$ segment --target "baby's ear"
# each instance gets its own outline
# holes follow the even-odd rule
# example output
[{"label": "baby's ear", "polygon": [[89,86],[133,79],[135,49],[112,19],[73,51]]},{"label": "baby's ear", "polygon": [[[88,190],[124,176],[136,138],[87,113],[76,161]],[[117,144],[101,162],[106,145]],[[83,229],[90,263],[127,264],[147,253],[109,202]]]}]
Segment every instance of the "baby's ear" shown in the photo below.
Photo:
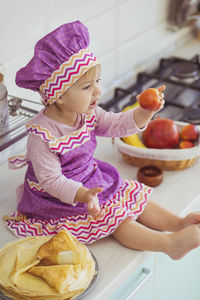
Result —
[{"label": "baby's ear", "polygon": [[62,98],[62,96],[61,96],[55,101],[59,104],[62,105],[64,102]]}]

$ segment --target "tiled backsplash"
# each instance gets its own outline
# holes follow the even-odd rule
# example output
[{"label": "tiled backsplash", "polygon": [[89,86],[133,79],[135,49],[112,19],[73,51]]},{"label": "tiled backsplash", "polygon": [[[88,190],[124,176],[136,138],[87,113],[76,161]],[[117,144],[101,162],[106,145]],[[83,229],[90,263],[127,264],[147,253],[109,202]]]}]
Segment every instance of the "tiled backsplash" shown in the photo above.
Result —
[{"label": "tiled backsplash", "polygon": [[185,28],[175,32],[167,30],[168,0],[91,0],[22,0],[18,1],[12,0],[1,0],[1,14],[0,27],[1,32],[0,63],[4,64],[3,69],[5,73],[5,80],[9,93],[32,99],[40,99],[36,93],[27,91],[16,87],[15,82],[15,73],[21,67],[31,58],[34,46],[37,40],[60,25],[69,22],[79,19],[89,28],[91,40],[91,44],[90,49],[95,53],[102,65],[102,82],[104,89],[104,96],[110,94],[116,83],[124,84],[137,73],[138,70],[144,67],[152,65],[160,57],[174,49],[179,42],[189,34],[189,29]]}]

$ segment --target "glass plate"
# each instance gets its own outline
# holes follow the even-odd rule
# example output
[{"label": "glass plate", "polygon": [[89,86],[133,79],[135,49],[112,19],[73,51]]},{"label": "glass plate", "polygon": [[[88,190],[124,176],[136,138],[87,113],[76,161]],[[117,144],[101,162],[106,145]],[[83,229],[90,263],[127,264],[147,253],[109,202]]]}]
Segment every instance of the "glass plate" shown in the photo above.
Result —
[{"label": "glass plate", "polygon": [[93,278],[90,284],[86,290],[81,294],[77,297],[73,299],[75,300],[78,300],[83,299],[86,295],[90,293],[90,292],[94,287],[95,284],[99,277],[99,266],[97,261],[93,253],[90,251],[91,254],[95,262],[95,267],[96,273]]},{"label": "glass plate", "polygon": [[[95,262],[95,267],[96,273],[93,278],[90,284],[86,290],[81,294],[77,297],[73,299],[76,300],[78,300],[83,299],[86,295],[90,293],[90,292],[94,287],[94,286],[96,283],[99,277],[99,266],[96,258],[92,252],[90,251],[91,254]],[[0,299],[5,300],[11,300],[11,298],[6,297],[8,296],[3,295],[1,291],[0,292]]]}]

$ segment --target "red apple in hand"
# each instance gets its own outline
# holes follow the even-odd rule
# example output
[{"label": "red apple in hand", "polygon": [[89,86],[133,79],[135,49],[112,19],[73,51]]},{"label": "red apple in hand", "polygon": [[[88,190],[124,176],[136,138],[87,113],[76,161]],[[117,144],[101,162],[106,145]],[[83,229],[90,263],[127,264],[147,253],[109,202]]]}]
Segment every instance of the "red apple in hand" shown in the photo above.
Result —
[{"label": "red apple in hand", "polygon": [[190,125],[187,125],[183,127],[182,126],[181,132],[181,136],[182,140],[187,141],[194,142],[198,140],[199,135],[199,131],[197,127],[193,124],[188,124]]},{"label": "red apple in hand", "polygon": [[162,92],[165,88],[165,86],[163,86],[157,89],[155,88],[149,88],[143,91],[140,95],[138,100],[141,107],[144,109],[155,111],[158,110],[161,103],[161,96],[160,96]]},{"label": "red apple in hand", "polygon": [[188,141],[182,141],[181,143],[180,141],[179,147],[180,149],[191,148],[195,146],[192,142]]}]

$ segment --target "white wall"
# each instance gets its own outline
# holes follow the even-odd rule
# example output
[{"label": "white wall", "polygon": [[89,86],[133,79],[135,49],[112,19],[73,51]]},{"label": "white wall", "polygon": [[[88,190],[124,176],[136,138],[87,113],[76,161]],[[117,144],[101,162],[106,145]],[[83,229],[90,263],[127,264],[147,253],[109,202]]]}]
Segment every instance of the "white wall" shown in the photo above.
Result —
[{"label": "white wall", "polygon": [[162,56],[176,46],[179,41],[189,33],[188,29],[184,29],[174,32],[167,30],[167,26],[168,0],[0,0],[1,13],[0,24],[0,64],[0,68],[5,74],[5,82],[8,88],[9,93],[32,99],[38,98],[35,93],[15,87],[15,73],[21,67],[31,58],[34,46],[37,40],[62,24],[79,19],[89,28],[91,39],[91,49],[102,63],[102,81],[104,89],[104,96],[109,94],[117,83],[124,84],[133,79],[138,70],[144,69],[157,61]]}]

